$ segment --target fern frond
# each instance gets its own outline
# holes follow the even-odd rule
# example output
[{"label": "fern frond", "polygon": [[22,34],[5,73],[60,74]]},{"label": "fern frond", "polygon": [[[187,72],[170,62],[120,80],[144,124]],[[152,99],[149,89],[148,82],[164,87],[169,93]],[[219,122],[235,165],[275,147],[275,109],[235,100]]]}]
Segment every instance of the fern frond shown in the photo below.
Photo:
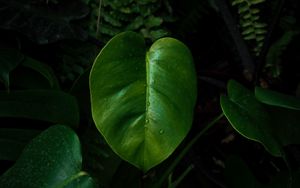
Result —
[{"label": "fern frond", "polygon": [[233,0],[232,2],[232,6],[237,6],[239,15],[240,15],[240,19],[241,33],[244,39],[254,44],[254,47],[252,47],[253,52],[258,56],[259,55],[262,48],[265,36],[267,32],[267,24],[263,23],[260,19],[259,12],[260,14],[260,9],[255,6],[262,3],[266,0]]},{"label": "fern frond", "polygon": [[[99,35],[95,36],[96,33],[95,30],[97,24],[98,10],[98,0],[90,0],[89,5],[91,9],[90,19],[88,24],[89,32],[92,35],[105,42],[109,39],[114,35],[123,31],[130,30],[134,31],[139,32],[144,35],[145,38],[149,38],[152,40],[156,40],[158,36],[161,37],[167,35],[167,31],[162,27],[163,23],[169,20],[170,15],[162,15],[161,12],[168,12],[166,11],[162,11],[164,8],[161,0],[102,0],[101,18],[101,22],[99,25]],[[162,32],[159,30],[164,30],[164,32]],[[161,32],[157,32],[158,30]]]}]

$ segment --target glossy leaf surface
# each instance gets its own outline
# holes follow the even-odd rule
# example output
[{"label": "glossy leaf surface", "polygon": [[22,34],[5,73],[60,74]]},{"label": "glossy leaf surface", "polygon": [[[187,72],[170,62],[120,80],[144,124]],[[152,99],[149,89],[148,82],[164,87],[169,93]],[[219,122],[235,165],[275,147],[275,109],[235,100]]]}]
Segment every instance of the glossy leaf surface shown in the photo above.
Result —
[{"label": "glossy leaf surface", "polygon": [[[82,176],[76,174],[80,173],[82,160],[81,153],[80,143],[76,133],[69,128],[61,125],[51,127],[32,140],[26,147],[17,162],[6,172],[0,177],[0,187],[13,188],[17,187],[24,188],[41,188],[39,187],[47,188],[66,187],[76,179]],[[89,186],[81,186],[84,187],[92,187],[91,184],[85,184]]]},{"label": "glossy leaf surface", "polygon": [[146,171],[166,159],[176,148],[186,135],[191,126],[193,115],[193,110],[196,98],[196,77],[191,54],[186,46],[182,43],[175,39],[169,38],[164,38],[155,42],[147,52],[144,40],[139,34],[131,32],[126,32],[118,35],[111,40],[102,50],[96,59],[90,74],[90,87],[91,93],[92,115],[97,127],[114,151],[124,159],[128,161],[137,167]]}]

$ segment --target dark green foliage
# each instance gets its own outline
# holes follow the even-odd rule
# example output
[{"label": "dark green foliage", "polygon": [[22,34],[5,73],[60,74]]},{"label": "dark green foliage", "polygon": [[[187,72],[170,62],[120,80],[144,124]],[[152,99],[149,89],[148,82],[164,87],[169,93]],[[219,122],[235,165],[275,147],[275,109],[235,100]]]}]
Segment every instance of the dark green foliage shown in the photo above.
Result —
[{"label": "dark green foliage", "polygon": [[233,6],[237,6],[240,19],[240,22],[241,32],[243,36],[244,40],[251,41],[255,42],[254,43],[253,51],[257,57],[259,55],[264,42],[265,35],[267,31],[266,29],[267,25],[261,21],[260,16],[260,9],[256,6],[264,2],[266,0],[232,0],[232,4]]},{"label": "dark green foliage", "polygon": [[74,131],[67,127],[60,125],[55,125],[43,132],[35,138],[27,145],[17,161],[12,168],[11,168],[0,177],[0,187],[13,188],[19,187],[20,188],[38,188],[42,187],[47,188],[60,188],[69,187],[92,188],[94,187],[92,179],[86,173],[81,171],[82,163],[81,148],[79,139]]},{"label": "dark green foliage", "polygon": [[[26,144],[32,139],[40,133],[40,131],[39,130],[31,129],[26,129],[6,128],[0,128],[0,160],[8,160],[13,161],[17,160]],[[6,147],[9,146],[11,147]]]},{"label": "dark green foliage", "polygon": [[123,31],[131,30],[132,31],[136,31],[142,33],[144,37],[153,41],[164,36],[168,35],[168,31],[163,27],[163,23],[173,20],[170,14],[167,10],[166,4],[167,0],[162,1],[158,0],[145,0],[141,1],[137,0],[120,0],[116,1],[106,0],[98,1],[100,0],[91,0],[87,2],[91,9],[90,17],[88,23],[88,29],[90,34],[105,42],[113,36]]},{"label": "dark green foliage", "polygon": [[23,60],[24,56],[18,50],[12,49],[6,48],[8,49],[0,49],[0,81],[2,81],[7,89],[9,88],[10,82],[10,72],[17,67],[19,63]]},{"label": "dark green foliage", "polygon": [[26,90],[22,91],[12,91],[8,93],[3,91],[0,92],[0,117],[6,117],[23,118],[39,120],[55,123],[60,123],[74,127],[78,126],[79,119],[78,108],[77,103],[74,97],[66,93],[61,91],[49,90]]},{"label": "dark green foliage", "polygon": [[266,56],[266,63],[264,69],[265,72],[272,78],[279,78],[279,77],[282,72],[282,57],[285,51],[290,44],[296,36],[300,34],[300,29],[296,27],[295,26],[297,20],[293,17],[289,16],[286,16],[281,18],[279,27],[283,30],[283,34],[274,42],[272,44],[270,47]]},{"label": "dark green foliage", "polygon": [[176,34],[180,34],[180,35],[184,36],[197,31],[197,28],[202,19],[206,16],[211,12],[213,11],[211,2],[213,1],[209,0],[210,1],[189,0],[188,2],[178,0],[180,1],[171,1],[173,7],[177,6],[180,7],[176,9],[176,15],[177,13],[176,22]]},{"label": "dark green foliage", "polygon": [[[70,153],[78,150],[78,138],[73,143],[69,138],[78,135],[81,144],[83,172],[78,171],[67,178],[57,187],[89,187],[92,182],[87,173],[93,177],[96,187],[107,188],[161,188],[165,187],[212,188],[216,187],[298,188],[300,178],[299,131],[299,99],[281,93],[300,94],[298,63],[300,59],[299,46],[299,12],[300,2],[296,0],[203,0],[35,0],[0,0],[0,170],[0,174],[12,174],[11,182],[19,184],[13,187],[33,187],[27,184],[44,181],[46,177],[54,177],[67,168],[77,167],[79,163],[73,164]],[[94,125],[91,113],[89,85],[89,75],[93,61],[107,41],[117,34],[126,30],[136,31],[146,39],[146,50],[152,41],[166,35],[178,36],[191,50],[196,66],[198,95],[194,113],[193,125],[190,132],[171,156],[159,165],[144,173],[118,156],[109,146]],[[34,137],[40,133],[49,135],[38,140],[41,145],[27,157],[36,161],[24,160],[27,165],[22,166],[18,159],[26,145],[36,141]],[[117,71],[120,66],[113,66],[108,71],[102,70],[101,77],[97,83],[105,83],[110,88],[112,80],[122,76],[125,71]],[[242,85],[233,84],[227,96],[223,94],[221,100],[225,114],[234,126],[230,126],[222,114],[215,118],[220,113],[219,94],[225,92],[226,81],[233,78],[241,81]],[[108,112],[114,117],[129,104],[122,104],[122,99],[112,103],[120,106],[112,110],[104,106],[102,114]],[[179,73],[174,78],[176,83],[169,98],[173,98],[180,90]],[[116,138],[125,119],[135,118],[127,117],[117,123],[111,137]],[[116,58],[121,45],[116,44],[116,48],[107,53],[109,57]],[[182,114],[168,119],[175,125],[180,121]],[[122,80],[127,81],[140,74],[127,73]],[[34,181],[19,179],[20,173],[30,176]],[[72,128],[57,128],[52,123],[62,123]],[[253,89],[258,83],[275,91],[268,90],[256,87],[254,94]],[[101,94],[105,93],[105,86],[96,90]],[[157,79],[165,78],[166,73],[159,73]],[[186,103],[172,110],[183,110]],[[122,146],[127,140],[122,140],[115,145]],[[243,73],[250,73],[256,76],[244,77]],[[38,170],[25,171],[28,166]],[[245,139],[241,134],[260,143]],[[132,50],[134,46],[128,45],[125,49]],[[176,60],[180,56],[171,61],[172,65],[176,65]],[[45,166],[40,162],[50,159]],[[133,105],[133,110],[139,109],[138,105]],[[146,61],[143,55],[139,62]],[[169,88],[172,84],[168,84],[162,89]],[[62,157],[53,156],[60,152]],[[50,131],[42,132],[50,126]],[[120,57],[122,62],[128,58]],[[248,85],[252,90],[244,89]],[[185,71],[180,67],[178,72]],[[163,104],[159,102],[157,109]],[[168,134],[166,130],[161,133]]]},{"label": "dark green foliage", "polygon": [[269,75],[274,78],[278,78],[280,76],[281,72],[281,57],[284,52],[289,44],[291,43],[294,37],[300,33],[299,31],[287,31],[276,41],[275,41],[269,49],[268,53],[266,57],[266,60],[265,71],[271,74]]},{"label": "dark green foliage", "polygon": [[88,10],[86,6],[78,1],[70,0],[64,0],[62,4],[58,3],[52,4],[53,3],[48,4],[47,1],[33,0],[35,1],[17,0],[12,0],[8,1],[4,0],[0,0],[0,28],[5,29],[16,31],[19,33],[40,44],[44,44],[54,42],[63,39],[72,39],[74,38],[83,40],[87,37],[86,33],[79,27],[72,22],[79,19],[84,17],[88,14]]}]

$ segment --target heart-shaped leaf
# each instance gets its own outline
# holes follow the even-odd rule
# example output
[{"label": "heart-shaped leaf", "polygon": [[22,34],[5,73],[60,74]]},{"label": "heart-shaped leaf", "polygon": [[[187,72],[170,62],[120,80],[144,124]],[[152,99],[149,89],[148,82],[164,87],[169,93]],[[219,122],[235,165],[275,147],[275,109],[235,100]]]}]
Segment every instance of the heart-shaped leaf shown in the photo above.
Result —
[{"label": "heart-shaped leaf", "polygon": [[22,188],[28,187],[33,188],[48,188],[71,187],[67,185],[87,185],[79,187],[93,187],[92,179],[90,177],[87,179],[82,177],[87,175],[80,171],[82,161],[80,144],[79,139],[73,130],[64,126],[59,125],[51,127],[32,140],[25,148],[19,159],[17,161],[11,168],[0,177],[0,187],[13,188],[19,187]]},{"label": "heart-shaped leaf", "polygon": [[171,38],[164,38],[155,42],[147,52],[144,40],[141,35],[131,32],[126,32],[118,35],[108,42],[108,43],[102,50],[95,61],[90,74],[90,83],[92,112],[93,118],[98,129],[103,135],[108,143],[116,153],[124,159],[137,167],[146,171],[158,164],[168,157],[185,137],[191,126],[193,117],[193,110],[196,98],[196,77],[191,54],[186,46],[178,40]]}]

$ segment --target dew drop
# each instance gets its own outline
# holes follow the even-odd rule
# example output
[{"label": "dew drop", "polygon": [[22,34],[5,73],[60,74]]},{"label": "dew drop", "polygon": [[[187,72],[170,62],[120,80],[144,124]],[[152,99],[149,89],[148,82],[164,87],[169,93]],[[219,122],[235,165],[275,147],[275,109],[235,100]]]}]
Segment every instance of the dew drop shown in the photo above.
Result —
[{"label": "dew drop", "polygon": [[164,130],[162,129],[158,132],[161,134],[165,133],[164,132]]},{"label": "dew drop", "polygon": [[149,119],[146,119],[146,123],[149,123]]}]

